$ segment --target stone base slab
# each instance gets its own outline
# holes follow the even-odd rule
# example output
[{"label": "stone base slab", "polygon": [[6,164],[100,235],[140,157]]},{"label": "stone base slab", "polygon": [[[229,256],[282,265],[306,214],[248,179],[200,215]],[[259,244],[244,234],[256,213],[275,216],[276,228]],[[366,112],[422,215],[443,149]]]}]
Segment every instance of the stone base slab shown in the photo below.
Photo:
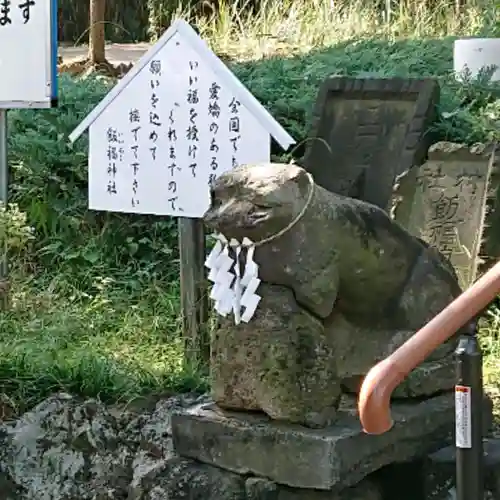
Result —
[{"label": "stone base slab", "polygon": [[[338,493],[327,491],[304,489],[294,489],[282,486],[265,479],[252,477],[246,480],[245,485],[245,500],[386,500],[382,495],[380,487],[377,482],[368,478],[362,481],[355,486],[345,489]],[[204,498],[203,500],[209,500]]]},{"label": "stone base slab", "polygon": [[355,400],[347,401],[341,409],[336,424],[326,429],[314,429],[273,421],[261,414],[236,413],[224,411],[213,404],[204,404],[176,413],[172,417],[172,431],[175,450],[182,456],[200,461],[238,474],[261,476],[282,485],[297,488],[337,491],[356,484],[370,474],[391,463],[406,461],[429,454],[452,442],[454,430],[454,394],[450,393],[416,403],[392,403],[392,413],[395,425],[388,433],[378,436],[366,435],[361,429],[355,406]]}]

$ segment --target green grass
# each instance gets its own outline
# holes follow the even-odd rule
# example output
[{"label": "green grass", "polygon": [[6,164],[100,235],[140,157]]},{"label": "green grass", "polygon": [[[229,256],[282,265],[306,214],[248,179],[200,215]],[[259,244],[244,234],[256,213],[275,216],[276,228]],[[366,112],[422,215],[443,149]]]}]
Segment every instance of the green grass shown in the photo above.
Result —
[{"label": "green grass", "polygon": [[[76,82],[66,77],[62,79],[61,107],[57,110],[11,112],[10,119],[12,198],[27,213],[29,224],[35,227],[35,238],[24,252],[13,255],[12,309],[0,314],[0,391],[16,403],[28,405],[58,389],[111,400],[134,397],[139,394],[206,387],[204,378],[183,368],[179,318],[178,259],[175,221],[159,218],[93,213],[86,210],[86,137],[71,148],[65,137],[103,96],[109,85],[95,78]],[[284,2],[267,2],[258,14],[242,14],[223,4],[219,15],[200,19],[197,26],[216,52],[230,59],[232,68],[253,93],[301,143],[307,136],[311,110],[321,80],[329,74],[364,75],[436,76],[442,83],[441,109],[453,114],[451,118],[441,119],[433,131],[436,138],[470,142],[494,137],[498,132],[500,105],[487,84],[458,85],[450,76],[453,38],[461,35],[498,33],[492,8],[483,2],[469,3],[460,16],[444,3],[431,11],[421,2],[410,2],[393,13],[389,24],[377,12],[360,1],[337,3],[333,10],[325,0],[291,0]],[[499,347],[495,317],[486,323],[482,338],[488,354],[486,362],[488,382],[495,385]],[[295,153],[301,155],[301,145]]]},{"label": "green grass", "polygon": [[20,403],[29,405],[40,398],[60,389],[88,396],[98,396],[104,400],[126,399],[145,392],[164,390],[180,390],[196,388],[200,379],[187,373],[182,366],[182,344],[178,335],[178,293],[175,282],[159,290],[149,287],[131,302],[122,291],[108,287],[104,279],[95,284],[101,291],[90,295],[69,287],[59,291],[57,283],[25,278],[17,283],[11,310],[0,318],[1,341],[0,370],[3,391]]}]

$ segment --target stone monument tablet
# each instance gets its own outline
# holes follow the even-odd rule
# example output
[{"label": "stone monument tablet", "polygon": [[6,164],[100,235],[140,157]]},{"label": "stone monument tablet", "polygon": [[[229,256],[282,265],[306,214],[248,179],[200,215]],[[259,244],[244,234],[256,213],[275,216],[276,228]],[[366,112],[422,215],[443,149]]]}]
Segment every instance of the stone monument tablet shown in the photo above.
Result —
[{"label": "stone monument tablet", "polygon": [[306,169],[314,176],[315,182],[331,192],[363,200],[387,210],[396,176],[425,160],[426,153],[431,143],[427,131],[434,119],[439,98],[439,84],[433,79],[362,79],[338,77],[331,77],[324,81],[320,89],[314,111],[313,124],[303,162]]},{"label": "stone monument tablet", "polygon": [[438,250],[450,260],[456,271],[462,288],[466,288],[475,281],[483,232],[490,177],[497,156],[493,145],[476,144],[470,148],[466,145],[439,141],[430,148],[427,162],[402,180],[399,189],[402,194],[400,202],[394,209],[394,218],[411,233],[419,237]]}]

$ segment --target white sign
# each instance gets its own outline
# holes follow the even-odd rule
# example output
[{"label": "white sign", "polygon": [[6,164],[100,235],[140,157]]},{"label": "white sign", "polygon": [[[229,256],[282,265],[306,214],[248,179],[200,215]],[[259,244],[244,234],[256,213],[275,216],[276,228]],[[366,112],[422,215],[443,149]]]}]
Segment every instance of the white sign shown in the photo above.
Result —
[{"label": "white sign", "polygon": [[50,107],[57,94],[56,84],[57,80],[57,0],[0,0],[0,108],[22,108],[26,107],[41,108]]},{"label": "white sign", "polygon": [[274,136],[286,149],[294,141],[275,121],[197,35],[187,23],[179,20],[175,22],[167,32],[70,136],[73,141],[89,126],[89,208],[97,210],[201,218],[210,206],[209,184],[219,175],[237,165],[270,161],[270,135]]},{"label": "white sign", "polygon": [[459,39],[454,42],[453,59],[454,72],[457,79],[461,80],[464,72],[469,73],[470,78],[477,78],[482,70],[492,70],[491,81],[500,81],[500,38],[468,38],[466,39]]},{"label": "white sign", "polygon": [[269,134],[191,48],[177,34],[172,39],[122,92],[121,96],[110,104],[90,129],[89,170],[89,207],[96,210],[115,211],[194,217],[201,217],[210,206],[208,185],[216,176],[241,163],[268,161],[270,156],[270,141]]},{"label": "white sign", "polygon": [[455,388],[456,437],[456,448],[466,448],[464,449],[472,448],[471,408],[471,388],[466,386],[458,385]]}]

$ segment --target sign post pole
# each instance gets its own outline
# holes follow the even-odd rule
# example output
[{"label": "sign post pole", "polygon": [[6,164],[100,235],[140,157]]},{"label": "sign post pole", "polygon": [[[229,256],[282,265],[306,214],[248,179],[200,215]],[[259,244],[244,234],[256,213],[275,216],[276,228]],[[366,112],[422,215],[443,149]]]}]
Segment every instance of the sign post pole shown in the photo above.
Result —
[{"label": "sign post pole", "polygon": [[181,304],[183,323],[183,332],[185,341],[184,352],[186,367],[202,370],[208,368],[210,359],[209,340],[207,333],[208,309],[208,300],[206,292],[204,269],[205,249],[205,238],[203,221],[199,219],[179,217],[178,221],[180,266]]},{"label": "sign post pole", "polygon": [[477,337],[477,320],[473,320],[468,326],[460,341],[455,353],[457,366],[457,384],[455,390],[456,420],[456,482],[457,500],[482,500],[484,496],[483,461],[483,422],[482,416],[483,402],[482,353]]},{"label": "sign post pole", "polygon": [[[4,109],[0,109],[0,204],[5,208],[7,207],[8,199],[8,176],[7,131],[7,111]],[[8,301],[8,271],[7,248],[7,243],[6,241],[2,243],[0,250],[0,308],[6,308]]]}]

